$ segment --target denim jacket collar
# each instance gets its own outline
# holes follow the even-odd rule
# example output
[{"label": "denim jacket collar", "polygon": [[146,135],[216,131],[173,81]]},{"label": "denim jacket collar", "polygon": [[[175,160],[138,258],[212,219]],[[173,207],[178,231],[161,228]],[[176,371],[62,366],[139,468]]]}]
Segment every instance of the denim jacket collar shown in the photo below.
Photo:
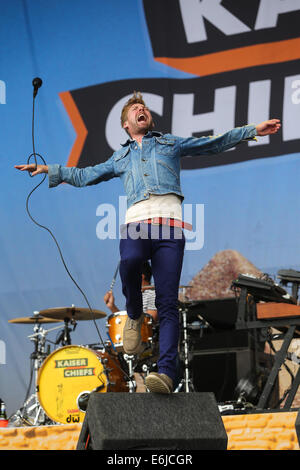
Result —
[{"label": "denim jacket collar", "polygon": [[[150,137],[155,136],[159,137],[163,135],[161,132],[155,131],[148,131],[146,135],[143,137]],[[123,147],[124,147],[135,141],[134,139],[128,138],[126,142],[122,144],[121,142],[121,145]]]}]

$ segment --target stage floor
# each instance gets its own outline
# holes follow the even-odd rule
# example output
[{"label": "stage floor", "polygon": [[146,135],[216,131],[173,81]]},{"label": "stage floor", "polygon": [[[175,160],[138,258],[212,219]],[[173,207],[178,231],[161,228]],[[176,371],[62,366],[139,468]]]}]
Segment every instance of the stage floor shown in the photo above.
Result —
[{"label": "stage floor", "polygon": [[[227,415],[222,417],[228,437],[228,450],[299,450],[299,445],[295,428],[295,423],[298,412],[294,411],[292,412],[281,412],[254,414],[236,415]],[[81,428],[81,424],[72,424],[68,425],[63,425],[34,427],[0,428],[0,450],[76,450],[79,435]]]}]

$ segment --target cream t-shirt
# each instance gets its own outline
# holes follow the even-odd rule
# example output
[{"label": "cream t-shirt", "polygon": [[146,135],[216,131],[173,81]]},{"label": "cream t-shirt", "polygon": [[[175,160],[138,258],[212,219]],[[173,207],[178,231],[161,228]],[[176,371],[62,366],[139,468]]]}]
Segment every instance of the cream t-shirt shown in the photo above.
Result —
[{"label": "cream t-shirt", "polygon": [[159,195],[151,194],[150,195],[149,199],[143,200],[136,203],[127,209],[125,222],[126,224],[150,218],[159,217],[173,218],[175,219],[182,220],[182,199],[175,194],[170,193],[170,194]]}]

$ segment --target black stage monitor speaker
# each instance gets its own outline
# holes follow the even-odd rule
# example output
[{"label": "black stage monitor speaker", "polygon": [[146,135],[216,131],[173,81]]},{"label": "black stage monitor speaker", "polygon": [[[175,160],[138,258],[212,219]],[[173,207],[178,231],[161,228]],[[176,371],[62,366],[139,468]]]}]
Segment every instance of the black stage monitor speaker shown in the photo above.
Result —
[{"label": "black stage monitor speaker", "polygon": [[162,449],[167,450],[171,449],[206,450],[227,450],[227,435],[214,395],[210,393],[174,393],[169,395],[146,393],[91,393],[89,400],[86,415],[82,427],[77,446],[77,450],[89,449],[93,450],[150,449]]}]

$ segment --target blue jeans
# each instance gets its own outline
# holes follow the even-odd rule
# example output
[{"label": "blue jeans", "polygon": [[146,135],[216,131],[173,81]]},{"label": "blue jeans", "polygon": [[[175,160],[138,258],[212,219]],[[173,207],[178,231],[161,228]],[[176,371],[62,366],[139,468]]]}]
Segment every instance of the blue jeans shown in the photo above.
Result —
[{"label": "blue jeans", "polygon": [[159,351],[158,372],[167,374],[174,382],[176,378],[176,361],[178,352],[179,330],[178,293],[184,252],[185,238],[182,229],[163,225],[156,226],[149,224],[130,223],[121,227],[120,253],[120,274],[123,293],[126,299],[126,307],[129,318],[138,319],[142,313],[141,273],[143,261],[150,259],[151,263],[156,295],[156,305],[159,322]]}]

